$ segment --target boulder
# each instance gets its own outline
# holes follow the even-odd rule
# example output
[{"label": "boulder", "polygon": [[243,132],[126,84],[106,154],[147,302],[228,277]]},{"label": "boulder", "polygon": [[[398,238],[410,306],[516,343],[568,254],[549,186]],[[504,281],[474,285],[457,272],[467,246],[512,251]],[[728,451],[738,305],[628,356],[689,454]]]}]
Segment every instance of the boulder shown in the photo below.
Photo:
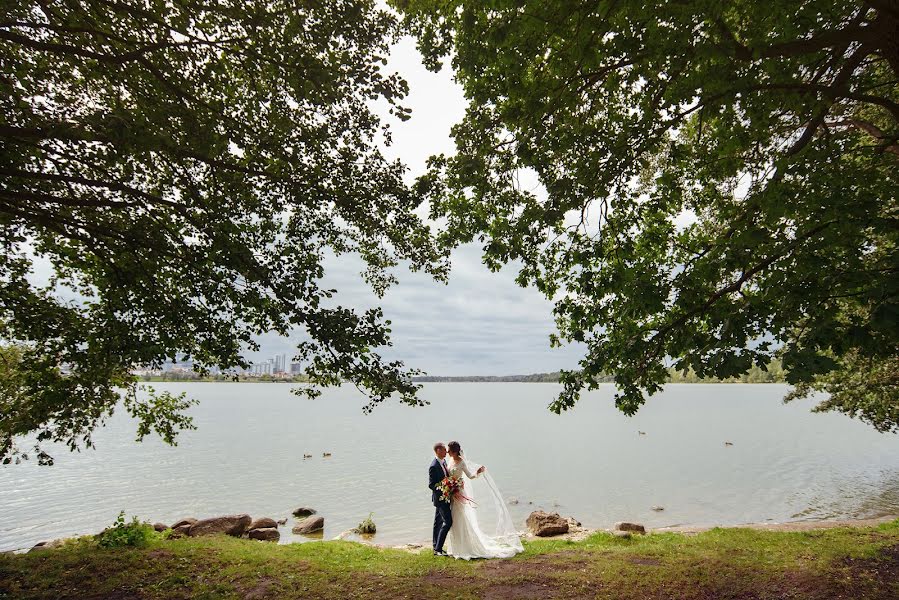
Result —
[{"label": "boulder", "polygon": [[320,516],[311,516],[304,519],[294,526],[292,530],[294,534],[307,534],[322,531],[324,527],[324,518]]},{"label": "boulder", "polygon": [[569,524],[569,529],[576,529],[581,528],[582,524],[573,517],[569,516],[570,517],[565,517],[566,522]]},{"label": "boulder", "polygon": [[43,541],[36,544],[28,552],[35,552],[53,549],[62,546],[65,541],[64,539],[57,539],[49,541]]},{"label": "boulder", "polygon": [[286,518],[282,518],[284,519],[279,519],[277,522],[278,525],[284,525],[286,524],[288,519]]},{"label": "boulder", "polygon": [[248,531],[259,529],[273,528],[277,528],[278,525],[273,519],[266,517],[254,519],[248,528]]},{"label": "boulder", "polygon": [[52,542],[48,541],[42,541],[34,545],[28,552],[36,552],[48,550],[52,548]]},{"label": "boulder", "polygon": [[617,531],[612,531],[612,535],[619,538],[625,539],[629,539],[633,536],[632,535],[629,531],[619,531],[615,530]]},{"label": "boulder", "polygon": [[246,514],[241,514],[237,515],[230,515],[200,520],[189,527],[188,536],[195,537],[204,535],[221,534],[226,534],[239,537],[245,532],[252,520],[250,516]]},{"label": "boulder", "polygon": [[293,511],[293,515],[297,517],[307,517],[316,514],[317,511],[315,509],[307,507],[299,507]]},{"label": "boulder", "polygon": [[266,541],[272,541],[277,542],[280,538],[280,534],[277,528],[258,528],[256,529],[251,529],[248,533],[248,537],[251,539]]},{"label": "boulder", "polygon": [[162,532],[168,529],[168,525],[158,522],[153,524],[153,526],[154,530],[158,532]]},{"label": "boulder", "polygon": [[626,522],[617,522],[614,527],[615,530],[620,531],[625,531],[641,533],[646,533],[644,525],[634,523]]},{"label": "boulder", "polygon": [[193,518],[187,518],[178,521],[171,526],[173,530],[186,525],[189,526],[197,522],[197,519]]},{"label": "boulder", "polygon": [[527,517],[526,524],[529,529],[535,536],[544,537],[564,534],[569,532],[569,525],[568,521],[557,513],[547,513],[543,511],[534,511]]}]

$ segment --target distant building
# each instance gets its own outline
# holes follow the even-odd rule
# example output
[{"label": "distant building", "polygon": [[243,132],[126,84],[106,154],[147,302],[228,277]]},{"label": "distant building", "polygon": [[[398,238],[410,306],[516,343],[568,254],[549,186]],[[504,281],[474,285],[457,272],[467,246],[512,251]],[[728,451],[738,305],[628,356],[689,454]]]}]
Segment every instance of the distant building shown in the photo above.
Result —
[{"label": "distant building", "polygon": [[291,365],[290,372],[295,375],[300,374],[303,372],[303,365],[300,363],[292,363]]}]

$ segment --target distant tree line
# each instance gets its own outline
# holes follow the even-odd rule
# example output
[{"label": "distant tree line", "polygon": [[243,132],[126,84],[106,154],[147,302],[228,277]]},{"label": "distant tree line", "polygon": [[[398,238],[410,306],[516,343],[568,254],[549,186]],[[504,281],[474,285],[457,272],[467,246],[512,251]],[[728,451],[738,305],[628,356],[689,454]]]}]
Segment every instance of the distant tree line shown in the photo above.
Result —
[{"label": "distant tree line", "polygon": [[[778,360],[771,360],[764,369],[754,365],[745,373],[740,376],[723,379],[715,377],[700,377],[690,368],[686,373],[670,368],[667,383],[782,383],[786,382],[782,363]],[[539,373],[523,375],[487,376],[422,376],[413,378],[415,382],[540,382],[556,383],[560,382],[560,371],[546,373]],[[597,383],[609,383],[614,382],[614,375],[600,374],[594,378]]]}]

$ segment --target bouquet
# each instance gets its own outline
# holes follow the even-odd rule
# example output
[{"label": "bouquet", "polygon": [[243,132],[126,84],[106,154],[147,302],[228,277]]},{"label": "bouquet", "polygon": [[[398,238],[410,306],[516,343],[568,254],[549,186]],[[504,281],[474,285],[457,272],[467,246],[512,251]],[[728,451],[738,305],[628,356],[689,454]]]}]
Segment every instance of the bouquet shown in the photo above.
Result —
[{"label": "bouquet", "polygon": [[440,498],[442,501],[449,502],[461,494],[464,484],[460,477],[448,475],[436,486],[441,494]]}]

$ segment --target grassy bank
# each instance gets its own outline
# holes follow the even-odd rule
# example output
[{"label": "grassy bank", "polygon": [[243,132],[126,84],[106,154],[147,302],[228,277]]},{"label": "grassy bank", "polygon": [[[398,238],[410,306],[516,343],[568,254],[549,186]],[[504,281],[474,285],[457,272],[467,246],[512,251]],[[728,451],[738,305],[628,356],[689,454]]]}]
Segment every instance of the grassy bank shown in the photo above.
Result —
[{"label": "grassy bank", "polygon": [[601,532],[581,542],[542,540],[526,543],[526,553],[510,560],[465,562],[345,542],[282,545],[221,537],[156,541],[141,549],[101,549],[88,540],[35,554],[0,556],[0,599],[59,598],[97,599],[154,598],[423,598],[497,598],[732,599],[839,598],[893,600],[899,597],[899,524],[899,519],[876,527],[854,527],[798,532],[777,532],[746,529],[717,529],[691,536],[669,532],[624,540]]}]

